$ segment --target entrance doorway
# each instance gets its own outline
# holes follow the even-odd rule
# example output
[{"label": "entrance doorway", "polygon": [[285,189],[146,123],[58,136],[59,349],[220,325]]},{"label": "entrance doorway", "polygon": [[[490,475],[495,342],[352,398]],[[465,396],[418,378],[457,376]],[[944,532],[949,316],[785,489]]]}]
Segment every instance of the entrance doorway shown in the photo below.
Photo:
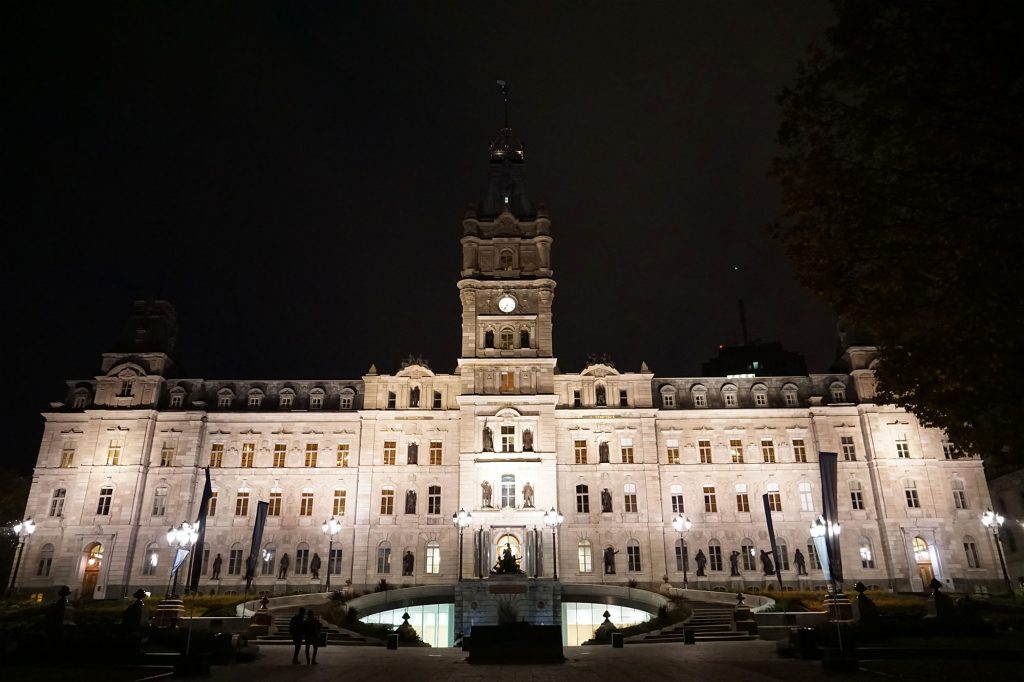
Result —
[{"label": "entrance doorway", "polygon": [[103,546],[99,543],[93,543],[86,549],[84,558],[85,562],[80,596],[84,600],[90,600],[94,598],[95,589],[98,584],[103,557]]},{"label": "entrance doorway", "polygon": [[913,538],[912,548],[917,568],[923,587],[927,590],[929,584],[934,577],[934,572],[929,549],[926,541],[919,536]]}]

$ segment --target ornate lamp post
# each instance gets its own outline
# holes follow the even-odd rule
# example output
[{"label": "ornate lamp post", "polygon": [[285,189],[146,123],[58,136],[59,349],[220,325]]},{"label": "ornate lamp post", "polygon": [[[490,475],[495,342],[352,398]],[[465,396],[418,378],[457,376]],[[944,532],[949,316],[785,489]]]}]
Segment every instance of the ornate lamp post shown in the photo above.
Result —
[{"label": "ornate lamp post", "polygon": [[463,581],[463,537],[464,529],[472,523],[472,514],[461,507],[458,512],[453,515],[452,519],[454,527],[458,529],[459,535],[459,573],[458,580]]},{"label": "ornate lamp post", "polygon": [[564,522],[564,516],[553,507],[549,511],[544,513],[544,523],[551,528],[553,545],[553,578],[557,580],[557,550],[556,529]]},{"label": "ornate lamp post", "polygon": [[332,517],[324,522],[321,527],[322,532],[329,537],[329,548],[327,558],[326,580],[325,585],[325,591],[330,592],[330,585],[331,569],[333,558],[333,541],[335,536],[340,532],[342,525],[341,521],[332,516]]},{"label": "ornate lamp post", "polygon": [[688,558],[684,538],[684,534],[692,528],[692,523],[685,515],[677,515],[672,522],[673,528],[679,533],[680,539],[680,553],[684,576],[683,586],[686,590],[688,586]]},{"label": "ornate lamp post", "polygon": [[27,540],[34,532],[36,528],[35,524],[30,517],[23,521],[19,521],[13,525],[12,529],[19,539],[17,559],[12,574],[6,598],[10,599],[15,588],[18,573],[25,546]]},{"label": "ornate lamp post", "polygon": [[176,549],[175,555],[172,560],[173,572],[173,584],[170,596],[173,600],[177,598],[176,594],[178,577],[180,566],[184,558],[177,556],[182,549],[187,553],[189,547],[198,541],[198,525],[193,525],[184,520],[177,528],[171,527],[166,534],[166,538],[168,545]]},{"label": "ornate lamp post", "polygon": [[995,542],[1003,574],[1009,593],[1013,595],[1014,591],[1008,575],[1001,543],[999,532],[1005,520],[1003,515],[994,513],[990,508],[982,515],[981,524],[991,531],[993,537]]}]

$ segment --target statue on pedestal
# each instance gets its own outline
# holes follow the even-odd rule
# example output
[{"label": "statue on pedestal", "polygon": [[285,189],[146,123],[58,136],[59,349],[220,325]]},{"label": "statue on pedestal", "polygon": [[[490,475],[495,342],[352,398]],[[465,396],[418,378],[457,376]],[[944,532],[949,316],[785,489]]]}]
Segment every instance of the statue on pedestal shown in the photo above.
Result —
[{"label": "statue on pedestal", "polygon": [[402,565],[402,576],[413,576],[414,560],[414,556],[410,550],[407,550],[403,556]]},{"label": "statue on pedestal", "polygon": [[522,507],[526,508],[534,508],[534,490],[532,485],[528,482],[526,482],[522,490],[523,498],[524,502]]},{"label": "statue on pedestal", "polygon": [[794,551],[794,563],[796,567],[797,573],[799,576],[803,576],[807,575],[805,563],[805,559],[799,548]]},{"label": "statue on pedestal", "polygon": [[419,406],[420,392],[419,387],[414,387],[410,391],[410,398],[409,405],[414,408]]},{"label": "statue on pedestal", "polygon": [[741,553],[735,550],[731,552],[729,560],[730,562],[730,575],[734,577],[740,576],[738,565],[738,559]]},{"label": "statue on pedestal", "polygon": [[282,580],[286,579],[288,569],[290,562],[289,554],[285,553],[281,558],[279,562],[279,568],[278,579]]},{"label": "statue on pedestal", "polygon": [[601,496],[602,512],[612,512],[612,497],[609,488],[604,488],[601,492]]},{"label": "statue on pedestal", "polygon": [[599,444],[599,463],[610,463],[609,446],[607,441],[601,441]]},{"label": "statue on pedestal", "polygon": [[523,450],[525,452],[533,452],[533,434],[531,429],[527,428],[528,429],[524,429],[522,436]]},{"label": "statue on pedestal", "polygon": [[418,465],[418,443],[414,442],[409,442],[407,449],[407,464],[412,465]]},{"label": "statue on pedestal", "polygon": [[605,548],[603,558],[605,574],[616,574],[615,563],[615,555],[619,552],[610,547]]},{"label": "statue on pedestal", "polygon": [[319,580],[319,572],[321,565],[321,560],[318,553],[314,553],[310,563],[310,568],[312,575],[312,579]]},{"label": "statue on pedestal", "polygon": [[770,554],[764,550],[760,550],[760,559],[762,564],[763,574],[766,576],[770,576],[775,574],[775,568]]},{"label": "statue on pedestal", "polygon": [[492,489],[490,483],[486,481],[481,482],[482,498],[482,508],[490,508],[492,505]]},{"label": "statue on pedestal", "polygon": [[707,563],[707,559],[702,549],[699,549],[695,556],[695,560],[697,567],[696,575],[702,577],[706,576],[705,569]]},{"label": "statue on pedestal", "polygon": [[492,432],[489,427],[485,425],[483,429],[483,448],[482,448],[484,452],[493,452],[493,441]]},{"label": "statue on pedestal", "polygon": [[415,514],[416,512],[417,494],[415,490],[409,489],[406,494],[405,507],[405,514]]}]

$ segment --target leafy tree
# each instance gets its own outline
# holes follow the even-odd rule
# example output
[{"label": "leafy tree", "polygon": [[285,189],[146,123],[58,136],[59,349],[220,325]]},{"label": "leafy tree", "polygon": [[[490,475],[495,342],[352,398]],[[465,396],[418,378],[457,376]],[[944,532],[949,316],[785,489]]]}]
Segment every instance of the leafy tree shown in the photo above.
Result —
[{"label": "leafy tree", "polygon": [[[18,542],[18,536],[13,533],[12,526],[19,520],[23,520],[30,484],[28,478],[8,470],[0,469],[0,585],[0,589],[7,589]],[[23,563],[21,569],[25,569]]]},{"label": "leafy tree", "polygon": [[952,0],[836,0],[837,25],[827,31],[827,44],[810,47],[793,86],[779,96],[784,116],[779,135],[784,150],[772,168],[782,185],[785,219],[773,228],[804,284],[832,305],[841,316],[866,332],[879,346],[879,400],[907,407],[926,424],[944,428],[958,448],[1006,463],[1024,464],[1024,406],[1021,364],[1024,333],[1021,276],[1024,244],[1024,70],[1022,4]]}]

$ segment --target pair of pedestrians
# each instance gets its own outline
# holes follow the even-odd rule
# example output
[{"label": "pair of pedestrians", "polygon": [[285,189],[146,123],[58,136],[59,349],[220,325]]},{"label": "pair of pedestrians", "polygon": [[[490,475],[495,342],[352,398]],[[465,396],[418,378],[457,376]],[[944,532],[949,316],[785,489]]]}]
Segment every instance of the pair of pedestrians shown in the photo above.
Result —
[{"label": "pair of pedestrians", "polygon": [[312,610],[307,611],[304,607],[300,607],[297,614],[289,620],[289,631],[294,647],[292,664],[299,664],[299,654],[304,643],[306,664],[318,664],[316,657],[319,646],[321,627],[319,619]]}]

